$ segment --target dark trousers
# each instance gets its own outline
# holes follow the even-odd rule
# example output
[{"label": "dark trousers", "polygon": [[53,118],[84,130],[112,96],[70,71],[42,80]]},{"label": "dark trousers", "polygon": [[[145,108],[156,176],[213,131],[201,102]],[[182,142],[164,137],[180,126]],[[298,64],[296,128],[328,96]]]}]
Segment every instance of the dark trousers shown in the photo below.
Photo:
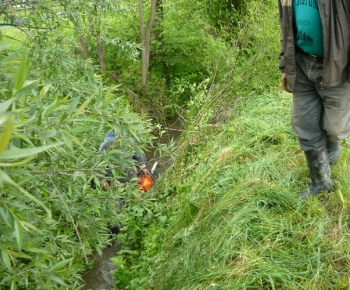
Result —
[{"label": "dark trousers", "polygon": [[292,100],[291,115],[292,128],[295,135],[299,139],[300,148],[304,151],[315,149],[320,147],[328,140],[332,142],[337,142],[345,138],[350,130],[350,83],[345,82],[333,87],[325,88],[322,83],[323,62],[309,57],[306,53],[298,52],[296,59],[297,68],[296,75],[296,82]]}]

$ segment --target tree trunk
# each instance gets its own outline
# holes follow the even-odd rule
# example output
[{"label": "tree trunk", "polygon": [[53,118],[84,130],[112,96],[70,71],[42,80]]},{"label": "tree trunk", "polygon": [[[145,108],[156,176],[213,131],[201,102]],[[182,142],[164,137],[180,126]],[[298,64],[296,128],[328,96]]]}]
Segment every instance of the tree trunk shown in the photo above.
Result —
[{"label": "tree trunk", "polygon": [[100,4],[99,9],[99,18],[98,27],[97,25],[95,30],[94,28],[95,34],[96,32],[95,38],[97,42],[96,48],[100,65],[101,69],[101,70],[104,74],[106,71],[106,66],[105,51],[103,42],[101,37],[103,29],[102,30],[103,22],[103,6],[104,5]]},{"label": "tree trunk", "polygon": [[81,33],[78,37],[79,41],[82,54],[82,56],[84,59],[88,59],[90,57],[87,44],[86,40],[82,34]]},{"label": "tree trunk", "polygon": [[72,19],[70,19],[73,24],[75,32],[77,33],[78,39],[80,46],[82,56],[84,59],[88,59],[90,57],[88,47],[88,41],[84,36],[80,28],[81,26],[81,25],[78,20],[73,17],[70,18]]},{"label": "tree trunk", "polygon": [[97,52],[100,65],[101,69],[101,70],[104,74],[106,71],[106,65],[105,52],[103,44],[99,41],[96,47]]},{"label": "tree trunk", "polygon": [[142,46],[142,57],[141,78],[141,82],[143,86],[146,84],[147,80],[147,75],[149,67],[150,51],[151,40],[151,36],[153,24],[155,17],[155,15],[157,0],[151,0],[151,10],[150,17],[147,23],[146,28],[147,29],[144,28],[143,1],[139,0],[139,19],[140,35]]},{"label": "tree trunk", "polygon": [[[162,48],[165,41],[163,36],[162,35],[163,30],[161,24],[164,20],[164,13],[163,0],[157,0],[156,7],[156,18],[154,22],[153,36],[156,41],[161,44]],[[165,57],[164,52],[162,49],[158,49],[155,56],[154,52],[150,57],[150,62],[152,59],[151,57],[159,59],[162,67],[162,72],[166,82],[167,87],[171,86],[170,85],[170,80],[168,70],[169,72],[168,66],[166,61],[164,61]]]}]

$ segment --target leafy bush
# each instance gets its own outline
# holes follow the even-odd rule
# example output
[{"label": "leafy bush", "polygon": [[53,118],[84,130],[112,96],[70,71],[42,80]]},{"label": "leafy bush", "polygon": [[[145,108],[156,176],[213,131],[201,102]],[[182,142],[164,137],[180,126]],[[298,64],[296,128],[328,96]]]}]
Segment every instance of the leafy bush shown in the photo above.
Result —
[{"label": "leafy bush", "polygon": [[[120,176],[124,166],[132,165],[124,155],[98,154],[97,149],[108,129],[116,129],[124,136],[132,136],[142,145],[138,150],[145,148],[152,140],[150,136],[151,127],[148,121],[141,119],[130,111],[126,102],[118,95],[117,87],[104,87],[98,78],[89,78],[89,86],[96,86],[87,98],[72,95],[63,97],[54,88],[36,80],[27,80],[29,73],[29,59],[24,56],[19,61],[14,76],[9,72],[1,77],[3,88],[1,92],[0,115],[0,183],[1,187],[0,210],[1,259],[0,284],[13,289],[57,289],[63,286],[71,289],[79,287],[79,274],[89,262],[88,258],[94,248],[100,251],[109,238],[107,227],[109,223],[117,224],[120,219],[116,212],[116,200],[124,194],[125,186],[115,179],[111,190],[91,189],[90,184],[108,165],[114,172],[116,177]],[[4,69],[13,67],[15,62],[1,64]],[[136,186],[128,186],[129,193],[137,190]]]}]

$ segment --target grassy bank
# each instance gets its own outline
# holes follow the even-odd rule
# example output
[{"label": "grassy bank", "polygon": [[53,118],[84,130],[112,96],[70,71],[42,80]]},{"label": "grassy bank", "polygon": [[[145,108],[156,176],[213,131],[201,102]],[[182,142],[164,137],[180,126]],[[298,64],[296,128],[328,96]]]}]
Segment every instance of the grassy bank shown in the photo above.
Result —
[{"label": "grassy bank", "polygon": [[[290,95],[277,92],[226,103],[227,109],[235,107],[229,117],[223,122],[210,124],[204,129],[188,134],[176,164],[164,181],[167,194],[164,213],[168,218],[166,228],[160,224],[149,230],[141,260],[150,267],[134,266],[135,272],[147,268],[147,289],[349,289],[350,272],[348,266],[350,257],[349,222],[350,178],[348,144],[344,141],[341,161],[332,167],[332,175],[335,186],[334,192],[308,200],[299,200],[299,192],[307,186],[309,179],[303,155],[290,129],[289,118]],[[136,279],[129,286],[141,281]]]}]

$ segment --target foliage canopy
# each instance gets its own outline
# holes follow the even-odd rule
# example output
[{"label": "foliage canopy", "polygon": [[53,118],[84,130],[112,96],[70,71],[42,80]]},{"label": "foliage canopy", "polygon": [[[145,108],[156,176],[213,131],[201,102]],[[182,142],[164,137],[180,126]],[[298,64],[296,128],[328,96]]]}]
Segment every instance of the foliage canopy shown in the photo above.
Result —
[{"label": "foliage canopy", "polygon": [[[140,86],[141,49],[135,1],[46,1],[23,7],[21,1],[7,1],[0,8],[0,18],[7,25],[0,28],[0,214],[1,258],[0,285],[13,289],[75,289],[81,287],[81,274],[90,263],[89,259],[94,249],[101,253],[103,246],[109,242],[108,224],[122,224],[122,233],[116,238],[124,244],[123,251],[115,259],[118,269],[116,283],[120,289],[168,289],[205,288],[209,281],[215,284],[229,277],[251,277],[248,270],[253,269],[261,281],[278,283],[281,273],[264,275],[257,263],[263,251],[253,250],[249,243],[258,241],[265,248],[263,235],[271,235],[268,223],[279,233],[287,230],[270,217],[277,213],[264,211],[272,203],[268,185],[261,192],[255,177],[248,181],[240,177],[251,173],[251,167],[240,166],[246,161],[253,163],[255,156],[252,147],[262,152],[267,144],[281,144],[289,140],[288,129],[277,135],[269,131],[260,123],[263,134],[257,135],[255,130],[250,131],[249,113],[244,116],[242,101],[256,105],[255,98],[270,91],[278,81],[276,58],[278,54],[278,24],[274,1],[157,1],[156,20],[151,40],[150,70],[147,85]],[[144,151],[154,143],[155,122],[164,122],[172,116],[180,116],[188,133],[183,135],[183,144],[176,150],[179,155],[173,168],[159,185],[157,198],[144,198],[133,184],[121,184],[116,178],[113,190],[105,191],[89,187],[92,179],[99,185],[99,176],[108,165],[116,176],[121,176],[125,167],[133,166],[127,158],[133,150],[127,142],[120,144],[126,150],[97,154],[98,147],[108,129],[116,129],[125,137],[133,137],[137,142],[137,150]],[[257,174],[265,175],[275,159],[269,160],[265,151],[262,162],[253,167]],[[278,210],[290,208],[295,200],[279,195]],[[235,247],[224,242],[235,237],[219,234],[230,226],[239,242]],[[173,279],[175,269],[170,264],[181,266],[184,261],[187,265],[179,279]],[[122,213],[116,214],[116,200],[122,197],[126,201]],[[226,127],[222,124],[243,115],[238,126]],[[202,252],[195,248],[195,240],[211,259],[204,262]],[[217,234],[216,240],[205,240],[200,233]],[[229,271],[233,261],[243,266],[242,270]],[[234,223],[228,219],[236,211],[233,205],[240,207]],[[239,154],[239,162],[234,169],[228,163],[236,158]],[[223,246],[228,252],[221,252],[214,244]],[[209,181],[209,193],[203,186],[205,180]],[[266,223],[266,228],[258,229],[258,223]],[[193,269],[198,269],[196,276],[189,276]],[[250,136],[239,140],[242,132]],[[244,203],[246,194],[253,198]],[[253,230],[261,230],[256,237]],[[252,231],[240,232],[245,227]],[[162,273],[161,266],[169,272]],[[249,219],[250,214],[259,217]]]}]

